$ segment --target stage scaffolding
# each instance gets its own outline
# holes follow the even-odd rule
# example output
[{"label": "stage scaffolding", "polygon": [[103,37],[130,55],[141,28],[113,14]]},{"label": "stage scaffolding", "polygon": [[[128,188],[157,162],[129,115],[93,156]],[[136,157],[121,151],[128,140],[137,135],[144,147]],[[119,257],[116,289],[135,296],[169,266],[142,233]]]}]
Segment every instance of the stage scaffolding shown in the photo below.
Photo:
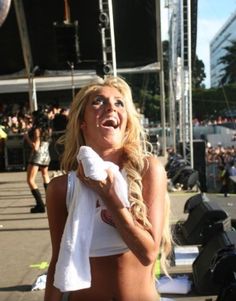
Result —
[{"label": "stage scaffolding", "polygon": [[[193,146],[192,123],[192,69],[193,51],[196,48],[192,46],[192,23],[192,16],[194,16],[194,9],[196,9],[197,0],[173,0],[168,2],[166,6],[169,10],[169,85],[170,89],[169,93],[170,105],[170,109],[169,113],[170,119],[170,124],[173,135],[173,146],[175,151],[178,149],[177,140],[180,144],[182,149],[180,151],[183,155],[184,159],[188,162],[191,167],[193,167]],[[177,127],[179,130],[179,137],[176,137]]]}]

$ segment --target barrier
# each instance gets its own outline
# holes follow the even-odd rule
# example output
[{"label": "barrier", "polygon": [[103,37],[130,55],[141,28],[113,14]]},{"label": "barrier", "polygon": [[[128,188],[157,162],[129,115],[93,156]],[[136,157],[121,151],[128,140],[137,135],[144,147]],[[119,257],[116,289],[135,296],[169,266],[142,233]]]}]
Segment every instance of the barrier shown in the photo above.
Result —
[{"label": "barrier", "polygon": [[23,135],[19,134],[11,134],[9,135],[8,135],[6,140],[5,143],[4,151],[5,163],[5,168],[7,171],[16,170],[25,170],[26,165],[25,156],[25,151]]},{"label": "barrier", "polygon": [[[31,150],[28,144],[23,140],[23,134],[8,134],[7,139],[5,139],[3,155],[4,156],[3,160],[4,164],[2,167],[3,170],[10,171],[26,170],[27,165],[29,156]],[[52,138],[50,144],[49,149],[51,160],[49,167],[49,169],[56,170],[60,168],[60,163],[59,165],[60,158],[63,148],[56,143],[58,138],[65,132],[61,131],[56,131],[52,133]]]}]

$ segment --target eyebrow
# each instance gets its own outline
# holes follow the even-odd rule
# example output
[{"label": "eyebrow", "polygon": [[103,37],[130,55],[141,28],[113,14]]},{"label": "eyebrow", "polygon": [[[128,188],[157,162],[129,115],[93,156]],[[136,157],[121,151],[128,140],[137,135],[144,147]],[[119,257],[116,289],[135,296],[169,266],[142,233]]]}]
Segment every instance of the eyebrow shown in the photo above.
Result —
[{"label": "eyebrow", "polygon": [[[106,99],[109,99],[109,97],[108,97],[103,94],[96,94],[95,93],[94,98],[97,97],[102,97]],[[112,96],[116,99],[120,99],[124,100],[124,98],[121,94],[120,96]]]}]

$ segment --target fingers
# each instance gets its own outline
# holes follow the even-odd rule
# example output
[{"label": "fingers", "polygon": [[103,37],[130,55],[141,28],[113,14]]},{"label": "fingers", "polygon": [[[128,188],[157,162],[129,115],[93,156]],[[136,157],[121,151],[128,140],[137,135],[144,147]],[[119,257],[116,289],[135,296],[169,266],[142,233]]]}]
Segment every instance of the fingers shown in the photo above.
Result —
[{"label": "fingers", "polygon": [[81,162],[81,160],[78,165],[77,173],[77,177],[85,184],[87,184],[91,183],[92,180],[88,177],[86,177],[84,171],[83,166]]},{"label": "fingers", "polygon": [[88,179],[85,175],[82,164],[83,163],[79,162],[77,170],[77,176],[81,181],[85,180],[86,177]]},{"label": "fingers", "polygon": [[105,189],[111,185],[112,185],[113,181],[113,173],[112,169],[106,169],[108,176],[105,180],[94,180],[90,178],[85,175],[82,163],[81,164],[81,160],[78,165],[77,172],[77,176],[80,180],[83,183],[91,188],[96,190],[97,192],[101,192],[101,189]]}]

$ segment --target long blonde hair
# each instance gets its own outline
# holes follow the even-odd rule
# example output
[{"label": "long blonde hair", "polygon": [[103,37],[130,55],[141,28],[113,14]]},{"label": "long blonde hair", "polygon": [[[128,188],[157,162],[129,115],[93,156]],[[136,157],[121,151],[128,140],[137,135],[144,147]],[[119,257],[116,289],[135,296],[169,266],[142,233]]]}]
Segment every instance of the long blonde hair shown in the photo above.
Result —
[{"label": "long blonde hair", "polygon": [[[147,217],[147,209],[142,194],[142,175],[147,164],[147,157],[151,155],[150,149],[150,144],[147,139],[146,134],[141,124],[140,115],[136,109],[133,101],[130,87],[121,77],[107,76],[105,79],[99,78],[81,89],[77,94],[72,102],[68,118],[68,122],[65,135],[59,141],[64,144],[64,152],[61,161],[61,169],[68,173],[71,170],[76,170],[78,165],[76,157],[78,153],[80,146],[85,145],[85,141],[81,130],[81,126],[86,105],[90,94],[103,86],[114,87],[120,92],[123,97],[127,111],[127,124],[125,136],[123,140],[123,148],[124,158],[123,167],[125,168],[127,175],[129,191],[129,199],[131,206],[131,211],[134,218],[137,222],[141,222],[145,228],[149,229],[151,225]],[[161,248],[163,253],[162,262],[164,263],[167,253],[170,248],[170,232],[168,231],[169,225],[169,201],[167,198],[165,215],[166,215],[164,228]]]}]

